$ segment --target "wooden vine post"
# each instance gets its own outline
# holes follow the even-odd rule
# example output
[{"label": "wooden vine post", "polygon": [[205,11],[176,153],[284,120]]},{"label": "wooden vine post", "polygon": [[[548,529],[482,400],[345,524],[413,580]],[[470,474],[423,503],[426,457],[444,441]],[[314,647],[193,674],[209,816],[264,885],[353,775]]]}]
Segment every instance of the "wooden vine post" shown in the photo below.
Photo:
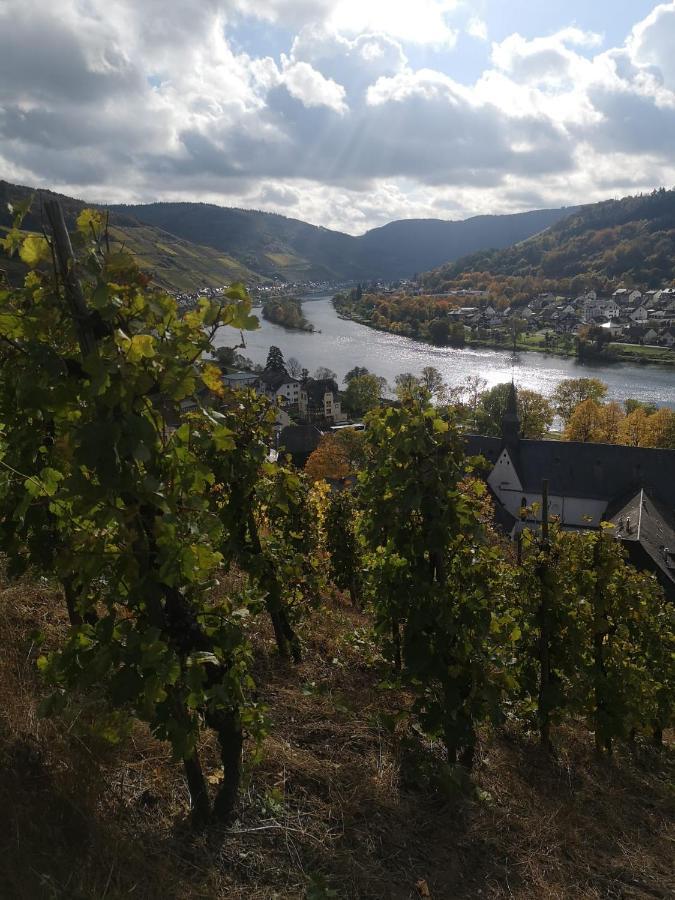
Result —
[{"label": "wooden vine post", "polygon": [[552,682],[551,674],[551,587],[548,480],[544,479],[542,483],[541,536],[541,546],[540,550],[542,557],[539,568],[539,575],[541,587],[541,596],[539,612],[539,654],[540,678],[538,696],[538,709],[540,732],[540,743],[548,753],[553,749],[550,734],[550,690]]}]

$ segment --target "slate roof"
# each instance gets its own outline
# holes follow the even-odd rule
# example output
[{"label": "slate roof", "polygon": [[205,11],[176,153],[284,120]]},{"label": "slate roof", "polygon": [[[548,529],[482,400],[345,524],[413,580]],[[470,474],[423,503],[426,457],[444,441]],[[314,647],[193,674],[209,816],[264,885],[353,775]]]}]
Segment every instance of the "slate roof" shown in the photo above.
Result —
[{"label": "slate roof", "polygon": [[236,384],[240,383],[247,384],[259,380],[258,374],[253,372],[234,372],[232,373],[226,373],[223,377],[224,381],[229,384]]},{"label": "slate roof", "polygon": [[272,391],[276,391],[281,385],[298,381],[287,374],[284,370],[270,370],[268,371],[263,371],[259,376],[261,381]]},{"label": "slate roof", "polygon": [[[643,488],[669,511],[675,515],[675,451],[669,450],[594,443],[521,439],[518,443],[518,472],[526,492],[540,492],[543,479],[548,479],[550,494],[610,501],[634,494]],[[472,455],[483,455],[491,462],[496,462],[503,445],[502,438],[471,435],[467,437],[467,451]]]},{"label": "slate roof", "polygon": [[326,393],[331,392],[336,396],[338,393],[338,386],[334,379],[308,379],[304,386],[310,402],[317,405],[322,405]]},{"label": "slate roof", "polygon": [[[618,538],[626,542],[632,561],[641,568],[647,567],[655,571],[668,594],[675,599],[675,450],[644,448],[605,444],[520,439],[515,446],[508,449],[522,484],[524,493],[537,494],[541,492],[542,481],[548,478],[550,495],[601,500],[608,502],[603,519],[615,523]],[[490,465],[495,463],[506,444],[503,438],[469,434],[466,439],[467,454],[474,456],[484,456]],[[511,530],[508,522],[501,521],[505,512],[497,497],[498,521],[507,532]],[[630,532],[626,526],[630,518]]]},{"label": "slate roof", "polygon": [[[638,563],[646,563],[656,570],[661,581],[669,592],[675,593],[675,517],[659,502],[655,500],[642,488],[625,502],[620,501],[608,510],[607,519],[615,525],[617,538],[625,542],[629,550],[629,554]],[[642,554],[635,554],[634,550],[639,546]]]},{"label": "slate roof", "polygon": [[279,438],[279,447],[291,454],[295,465],[303,464],[312,452],[316,449],[322,436],[322,432],[313,425],[306,423],[305,424],[286,426],[281,430]]}]

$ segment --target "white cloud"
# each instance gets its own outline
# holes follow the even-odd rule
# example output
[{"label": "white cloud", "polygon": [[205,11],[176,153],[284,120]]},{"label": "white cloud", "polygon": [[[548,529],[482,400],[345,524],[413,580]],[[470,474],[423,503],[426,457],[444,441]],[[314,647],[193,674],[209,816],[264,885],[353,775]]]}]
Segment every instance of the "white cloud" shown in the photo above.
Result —
[{"label": "white cloud", "polygon": [[400,43],[385,34],[374,32],[366,32],[351,40],[324,26],[306,26],[294,39],[291,51],[291,59],[308,62],[323,73],[345,87],[348,94],[361,94],[381,76],[394,75],[405,67],[407,60]]},{"label": "white cloud", "polygon": [[456,6],[455,0],[415,0],[414,4],[406,0],[339,0],[333,7],[327,22],[337,30],[346,34],[355,35],[365,32],[379,32],[407,42],[425,44],[453,46],[457,37],[457,31],[448,24],[448,15]]},{"label": "white cloud", "polygon": [[637,65],[654,67],[668,88],[675,91],[675,2],[659,4],[649,16],[635,26],[628,41],[628,48],[631,57]]},{"label": "white cloud", "polygon": [[412,43],[453,46],[457,36],[457,30],[449,25],[449,17],[458,5],[458,0],[417,0],[413,4],[407,0],[234,0],[234,8],[246,14],[272,22],[301,27],[306,25],[325,26],[347,36],[355,36],[364,32],[377,32]]},{"label": "white cloud", "polygon": [[347,108],[345,101],[345,88],[333,80],[324,76],[309,64],[305,62],[291,62],[284,57],[282,81],[292,96],[300,101],[307,107],[325,106],[341,114],[345,113]]},{"label": "white cloud", "polygon": [[480,18],[473,16],[467,24],[466,30],[469,35],[481,41],[487,41],[488,37],[488,31],[486,22]]},{"label": "white cloud", "polygon": [[513,34],[500,43],[493,43],[491,57],[495,66],[517,82],[561,82],[579,75],[588,61],[571,47],[584,47],[589,48],[599,45],[602,36],[570,27],[549,36],[528,40],[517,34]]},{"label": "white cloud", "polygon": [[[491,62],[473,85],[461,84],[437,69],[414,69],[415,42],[448,49],[454,39],[453,2],[382,3],[375,0],[258,0],[143,0],[63,0],[54,14],[39,0],[0,1],[0,177],[47,186],[99,200],[199,199],[282,210],[315,222],[356,231],[398,216],[457,215],[575,202],[675,182],[675,2],[660,5],[633,29],[624,45],[599,52],[599,36],[573,27],[530,40],[516,33],[491,46]],[[288,53],[272,57],[236,51],[228,39],[234,18],[249,15],[294,28]],[[483,24],[477,20],[467,28],[483,40]]]}]

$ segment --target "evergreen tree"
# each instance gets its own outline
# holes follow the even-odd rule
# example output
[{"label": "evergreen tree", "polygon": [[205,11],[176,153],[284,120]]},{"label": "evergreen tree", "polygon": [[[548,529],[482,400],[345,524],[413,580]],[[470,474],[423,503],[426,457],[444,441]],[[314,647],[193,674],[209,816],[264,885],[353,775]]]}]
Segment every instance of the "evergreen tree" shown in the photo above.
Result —
[{"label": "evergreen tree", "polygon": [[277,346],[270,346],[265,366],[265,371],[270,372],[275,372],[280,371],[286,373],[287,371],[282,351]]}]

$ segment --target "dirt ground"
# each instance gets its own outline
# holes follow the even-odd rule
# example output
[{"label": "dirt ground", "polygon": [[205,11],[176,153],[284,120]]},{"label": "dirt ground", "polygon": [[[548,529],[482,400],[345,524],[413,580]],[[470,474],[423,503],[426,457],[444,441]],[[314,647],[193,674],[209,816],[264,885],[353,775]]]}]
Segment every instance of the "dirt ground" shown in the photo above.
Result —
[{"label": "dirt ground", "polygon": [[[557,758],[543,758],[534,738],[514,725],[483,736],[472,782],[454,777],[442,763],[441,748],[425,743],[396,712],[406,706],[407,697],[382,688],[383,669],[370,639],[368,618],[333,598],[304,626],[305,658],[299,666],[284,665],[276,656],[269,633],[256,634],[256,676],[260,702],[268,707],[270,730],[258,752],[247,748],[246,775],[239,818],[228,834],[194,837],[188,827],[188,795],[181,769],[142,724],[132,724],[126,737],[113,746],[105,740],[105,717],[84,700],[56,721],[37,718],[36,707],[45,692],[35,668],[39,631],[52,646],[65,626],[60,597],[46,586],[0,582],[0,896],[2,900],[138,898],[142,900],[328,898],[467,900],[501,898],[667,898],[675,896],[673,826],[673,752],[642,749],[636,758],[618,752],[611,762],[596,761],[587,731],[568,729],[556,733]],[[207,770],[217,779],[214,752],[206,739],[202,750]]]}]

